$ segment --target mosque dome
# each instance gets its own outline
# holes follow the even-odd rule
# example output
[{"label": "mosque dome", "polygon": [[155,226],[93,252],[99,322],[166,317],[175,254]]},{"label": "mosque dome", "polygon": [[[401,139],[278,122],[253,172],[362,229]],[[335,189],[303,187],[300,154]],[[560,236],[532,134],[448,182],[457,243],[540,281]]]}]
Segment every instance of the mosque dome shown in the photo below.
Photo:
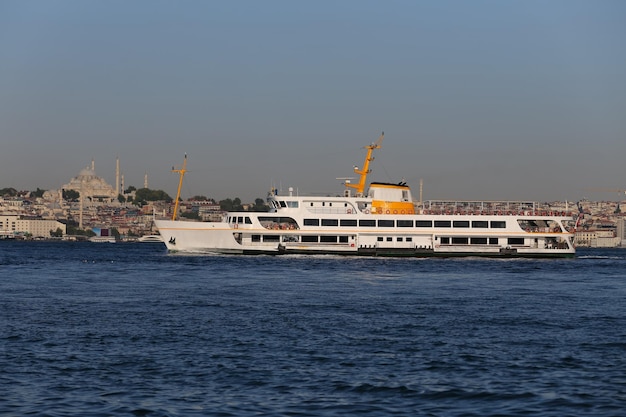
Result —
[{"label": "mosque dome", "polygon": [[113,187],[107,183],[104,179],[96,175],[93,162],[91,168],[87,167],[80,172],[77,176],[72,178],[69,183],[64,185],[62,189],[69,190],[73,190],[79,192],[84,197],[88,198],[93,201],[108,202],[113,202],[118,197]]}]

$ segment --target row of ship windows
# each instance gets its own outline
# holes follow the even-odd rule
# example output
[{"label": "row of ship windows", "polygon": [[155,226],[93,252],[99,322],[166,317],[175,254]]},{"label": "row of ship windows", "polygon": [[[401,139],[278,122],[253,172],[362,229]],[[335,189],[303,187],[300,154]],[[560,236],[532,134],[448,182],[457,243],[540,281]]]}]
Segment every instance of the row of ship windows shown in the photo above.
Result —
[{"label": "row of ship windows", "polygon": [[[499,238],[475,237],[468,238],[466,237],[441,237],[439,242],[443,245],[451,244],[454,245],[464,245],[468,244],[473,245],[499,245]],[[507,245],[521,245],[525,244],[524,238],[507,238]]]},{"label": "row of ship windows", "polygon": [[433,227],[440,228],[471,228],[488,228],[501,229],[506,228],[506,221],[490,221],[480,220],[476,221],[462,220],[456,220],[452,221],[448,220],[390,220],[386,219],[374,220],[369,219],[365,220],[347,219],[304,219],[303,226],[331,226],[358,227],[382,227],[429,228]]},{"label": "row of ship windows", "polygon": [[[499,245],[499,238],[475,237],[439,237],[439,243],[445,245]],[[324,235],[320,236],[310,235],[302,235],[299,241],[305,243],[348,243],[350,237],[346,236],[340,236]],[[281,237],[277,235],[251,235],[252,242],[279,242]],[[524,238],[507,238],[507,245],[522,245],[525,243]],[[413,237],[396,237],[396,242],[413,242]],[[385,237],[379,236],[376,241],[383,242],[392,242],[394,237]],[[298,241],[298,238],[294,236],[285,236],[284,238],[293,239],[289,241]]]},{"label": "row of ship windows", "polygon": [[[299,238],[295,236],[283,236],[283,242],[292,242],[315,243],[348,243],[349,236],[316,236],[304,235]],[[280,235],[252,235],[251,238],[252,242],[280,242]],[[412,238],[408,237],[406,241],[412,241]]]}]

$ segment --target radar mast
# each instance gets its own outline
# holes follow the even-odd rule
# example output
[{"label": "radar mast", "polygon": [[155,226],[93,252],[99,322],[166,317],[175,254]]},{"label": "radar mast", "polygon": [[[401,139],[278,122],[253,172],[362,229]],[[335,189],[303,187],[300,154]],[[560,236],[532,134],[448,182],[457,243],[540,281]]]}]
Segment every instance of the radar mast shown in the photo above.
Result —
[{"label": "radar mast", "polygon": [[373,159],[372,154],[374,149],[380,149],[382,142],[384,138],[384,132],[382,132],[376,143],[372,143],[372,144],[364,147],[368,150],[363,164],[362,170],[355,166],[353,172],[359,175],[359,181],[357,184],[353,184],[346,182],[345,186],[356,190],[356,196],[362,196],[366,185],[367,174],[371,172],[369,168],[369,164]]}]

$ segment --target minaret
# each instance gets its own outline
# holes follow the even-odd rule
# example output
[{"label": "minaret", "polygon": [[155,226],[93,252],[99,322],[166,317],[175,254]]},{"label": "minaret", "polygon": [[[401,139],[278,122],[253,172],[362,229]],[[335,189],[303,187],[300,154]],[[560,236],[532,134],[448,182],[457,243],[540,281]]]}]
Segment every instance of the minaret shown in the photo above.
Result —
[{"label": "minaret", "polygon": [[421,206],[423,202],[423,179],[420,179],[419,192],[419,200]]},{"label": "minaret", "polygon": [[92,157],[91,166],[91,171],[95,173],[95,161]]},{"label": "minaret", "polygon": [[[83,230],[83,219],[84,199],[84,194],[83,189],[84,181],[85,180],[81,179],[80,189],[79,202],[80,202],[79,207],[80,212],[79,215],[79,229]],[[92,161],[92,167],[93,165],[93,159]]]},{"label": "minaret", "polygon": [[144,188],[147,189],[148,189],[148,176],[147,171],[144,176]]},{"label": "minaret", "polygon": [[115,190],[117,195],[121,194],[123,191],[124,190],[120,190],[120,166],[119,157],[116,157],[116,171]]},{"label": "minaret", "polygon": [[124,182],[124,176],[125,175],[121,174],[121,189],[123,190],[125,189]]}]

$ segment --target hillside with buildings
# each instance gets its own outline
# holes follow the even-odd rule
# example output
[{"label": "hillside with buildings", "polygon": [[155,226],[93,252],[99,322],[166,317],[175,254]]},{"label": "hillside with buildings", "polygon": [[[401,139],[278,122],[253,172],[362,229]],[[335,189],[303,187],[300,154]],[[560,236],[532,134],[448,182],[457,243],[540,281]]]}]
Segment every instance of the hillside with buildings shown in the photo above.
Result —
[{"label": "hillside with buildings", "polygon": [[[133,240],[139,237],[155,233],[153,222],[154,217],[172,217],[174,204],[171,197],[162,191],[149,189],[146,176],[143,188],[124,187],[124,178],[120,173],[118,160],[116,170],[116,186],[112,186],[96,174],[94,161],[57,190],[20,191],[10,188],[0,189],[0,238],[35,239],[48,239],[52,238],[69,240],[84,239],[97,235],[108,237],[112,236],[121,240]],[[242,204],[237,198],[224,200],[222,205],[205,197],[197,196],[186,201],[182,201],[179,206],[179,215],[201,221],[221,221],[224,209],[259,209],[259,198],[255,204]]]}]

